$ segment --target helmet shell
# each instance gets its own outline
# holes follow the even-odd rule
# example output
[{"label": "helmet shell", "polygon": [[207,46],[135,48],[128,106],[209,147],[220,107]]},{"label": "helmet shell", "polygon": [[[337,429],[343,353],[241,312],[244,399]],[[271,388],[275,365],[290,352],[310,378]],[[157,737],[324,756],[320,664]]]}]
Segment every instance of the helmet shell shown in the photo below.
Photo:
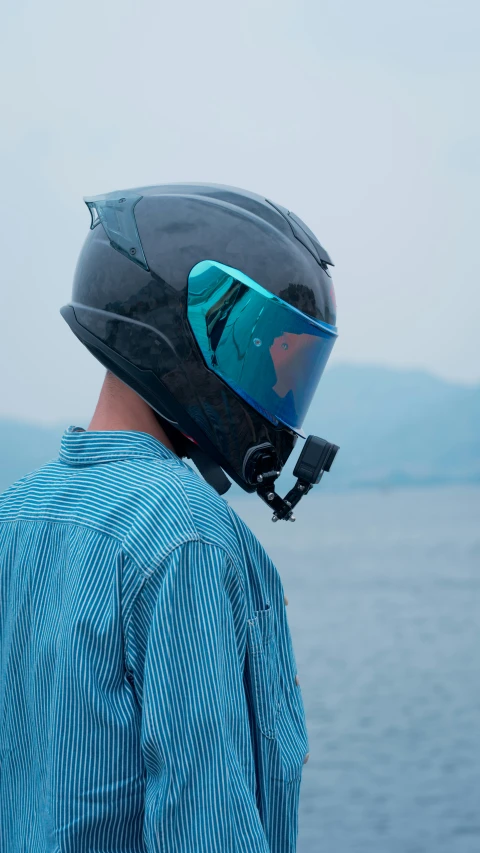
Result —
[{"label": "helmet shell", "polygon": [[335,298],[327,267],[332,261],[307,227],[291,213],[255,194],[227,186],[204,184],[170,184],[109,193],[106,199],[139,196],[133,210],[144,263],[137,262],[111,240],[101,222],[93,223],[77,261],[71,302],[61,312],[77,336],[103,364],[144,398],[152,408],[192,439],[244,489],[253,492],[254,484],[249,482],[246,461],[254,446],[272,444],[280,471],[294,447],[297,435],[282,424],[274,425],[207,367],[187,319],[188,276],[194,265],[209,258],[244,272],[266,289],[306,314],[334,326],[335,322]]}]

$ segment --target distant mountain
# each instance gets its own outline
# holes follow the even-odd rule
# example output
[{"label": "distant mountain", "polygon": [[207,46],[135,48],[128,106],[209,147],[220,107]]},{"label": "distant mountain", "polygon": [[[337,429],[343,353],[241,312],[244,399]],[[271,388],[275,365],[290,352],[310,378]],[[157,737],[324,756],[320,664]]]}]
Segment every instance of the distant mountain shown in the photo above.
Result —
[{"label": "distant mountain", "polygon": [[354,366],[337,366],[325,373],[304,425],[305,433],[313,432],[339,445],[341,449],[329,475],[324,478],[336,486],[388,485],[480,482],[480,385],[472,387],[449,383],[423,372],[394,370],[380,367]]},{"label": "distant mountain", "polygon": [[[378,367],[345,365],[332,367],[325,373],[304,425],[306,434],[312,432],[340,445],[340,451],[330,473],[323,478],[326,488],[342,489],[369,486],[388,486],[480,482],[480,386],[471,387],[449,383],[420,371],[404,371]],[[57,455],[63,426],[46,428],[31,424],[0,420],[0,491],[19,477]],[[290,484],[288,471],[282,477],[281,490]]]}]

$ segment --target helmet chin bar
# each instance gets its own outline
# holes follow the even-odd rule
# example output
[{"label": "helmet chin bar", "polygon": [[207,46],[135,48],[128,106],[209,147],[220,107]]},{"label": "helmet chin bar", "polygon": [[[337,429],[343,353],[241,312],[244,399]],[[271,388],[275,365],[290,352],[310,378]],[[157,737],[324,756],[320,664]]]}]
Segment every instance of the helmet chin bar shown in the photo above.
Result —
[{"label": "helmet chin bar", "polygon": [[271,521],[285,520],[296,521],[293,510],[303,496],[309,492],[314,484],[318,484],[324,472],[329,471],[338,451],[338,446],[316,436],[311,435],[307,438],[303,449],[298,459],[293,473],[297,480],[295,485],[283,499],[275,491],[274,481],[279,476],[278,459],[272,445],[266,444],[253,448],[246,462],[246,472],[250,481],[256,483],[256,490],[258,494],[274,511]]}]

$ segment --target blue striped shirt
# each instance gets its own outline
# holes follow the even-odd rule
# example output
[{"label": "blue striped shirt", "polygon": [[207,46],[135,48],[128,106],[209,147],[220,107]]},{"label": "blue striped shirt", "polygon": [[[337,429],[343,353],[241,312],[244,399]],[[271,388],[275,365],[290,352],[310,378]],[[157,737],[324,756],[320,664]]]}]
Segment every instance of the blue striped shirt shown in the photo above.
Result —
[{"label": "blue striped shirt", "polygon": [[285,853],[296,851],[300,783],[309,741],[280,576],[261,545],[230,507],[185,463],[148,433],[124,431],[90,432],[71,427],[63,434],[59,457],[20,480],[0,496],[0,853]]}]

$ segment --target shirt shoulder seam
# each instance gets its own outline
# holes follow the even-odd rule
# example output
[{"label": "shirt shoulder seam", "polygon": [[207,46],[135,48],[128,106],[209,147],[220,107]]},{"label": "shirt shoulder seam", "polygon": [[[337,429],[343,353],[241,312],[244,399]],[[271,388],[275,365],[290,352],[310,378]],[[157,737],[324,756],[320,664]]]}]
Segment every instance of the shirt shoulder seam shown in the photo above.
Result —
[{"label": "shirt shoulder seam", "polygon": [[[129,612],[124,623],[124,635],[125,641],[126,659],[129,669],[131,669],[130,665],[131,657],[129,651],[129,630],[131,621],[137,600],[150,579],[154,576],[156,572],[161,566],[173,553],[191,542],[199,542],[207,546],[215,548],[224,553],[229,563],[232,567],[239,583],[243,596],[246,595],[244,582],[235,561],[225,546],[207,539],[198,535],[196,538],[189,538],[179,543],[174,544],[150,573],[146,574],[140,569],[141,582],[130,603]],[[124,553],[127,558],[131,559],[133,564],[138,568],[138,563],[134,560],[130,554],[122,549],[122,553]]]},{"label": "shirt shoulder seam", "polygon": [[[190,532],[186,530],[183,539],[175,543],[167,551],[163,553],[159,561],[153,564],[151,568],[146,568],[137,561],[126,545],[126,541],[131,533],[132,527],[125,533],[122,542],[122,546],[127,554],[143,576],[148,577],[155,572],[162,563],[171,553],[174,549],[183,545],[191,541],[203,541],[208,545],[208,541],[199,530],[194,517],[192,506],[181,475],[182,467],[177,463],[182,463],[180,459],[176,460],[172,459],[167,461],[171,463],[172,473],[175,479],[182,491],[182,496],[189,509]],[[218,544],[212,541],[210,544],[214,545]]]}]

